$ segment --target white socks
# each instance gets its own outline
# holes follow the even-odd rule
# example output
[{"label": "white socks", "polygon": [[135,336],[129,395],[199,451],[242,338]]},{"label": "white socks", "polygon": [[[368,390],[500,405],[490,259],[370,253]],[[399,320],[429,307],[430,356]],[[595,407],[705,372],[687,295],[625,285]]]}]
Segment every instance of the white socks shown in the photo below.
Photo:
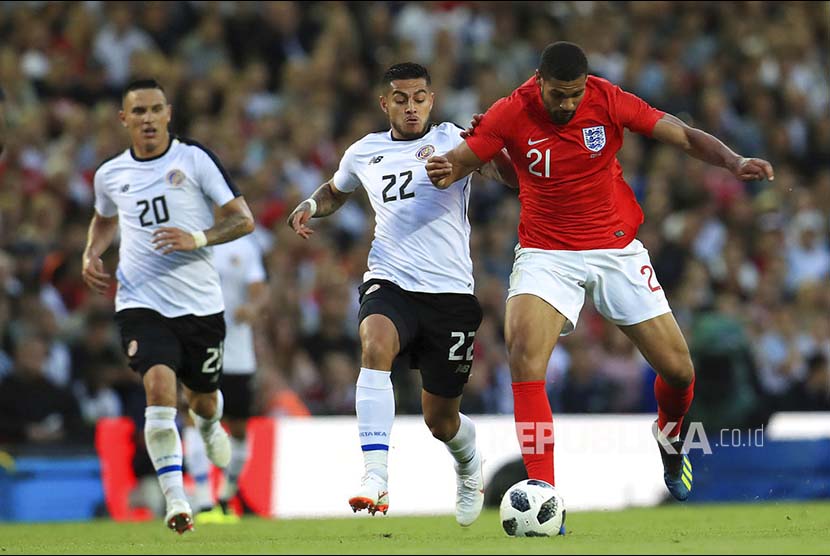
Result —
[{"label": "white socks", "polygon": [[460,426],[455,436],[445,443],[448,450],[457,462],[457,467],[460,474],[468,474],[474,472],[477,464],[476,439],[475,427],[472,421],[464,414],[459,414],[460,418]]},{"label": "white socks", "polygon": [[228,501],[234,497],[238,490],[238,482],[248,458],[248,447],[246,439],[239,439],[232,437],[230,438],[231,446],[231,460],[225,472],[225,480],[219,500]]},{"label": "white socks", "polygon": [[[395,402],[390,372],[361,368],[356,387],[356,409],[361,446],[363,451],[366,472],[377,475],[384,480],[388,480],[388,458],[389,440],[395,413]],[[460,414],[460,426],[454,437],[445,443],[448,450],[456,461],[459,473],[466,474],[473,473],[477,468],[478,462],[475,427],[473,423],[466,415]]]},{"label": "white socks", "polygon": [[146,446],[151,460],[156,471],[163,492],[168,503],[174,499],[186,500],[183,487],[182,470],[182,446],[180,437],[175,423],[176,409],[171,407],[157,406],[148,406],[145,411],[145,425],[144,430]]},{"label": "white socks", "polygon": [[183,429],[184,454],[186,467],[195,482],[195,487],[193,504],[198,511],[207,508],[211,508],[214,504],[209,481],[210,462],[208,458],[204,442],[198,430],[192,426],[188,426]]},{"label": "white socks", "polygon": [[395,413],[395,402],[390,372],[361,368],[356,387],[356,399],[355,403],[361,447],[363,451],[366,472],[374,474],[384,480],[388,479],[388,458],[389,440]]}]

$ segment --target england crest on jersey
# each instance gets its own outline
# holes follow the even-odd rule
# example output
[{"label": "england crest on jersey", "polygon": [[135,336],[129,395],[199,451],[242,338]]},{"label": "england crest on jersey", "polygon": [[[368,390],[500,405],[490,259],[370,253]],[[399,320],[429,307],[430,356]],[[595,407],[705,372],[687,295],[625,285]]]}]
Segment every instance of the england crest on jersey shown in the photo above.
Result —
[{"label": "england crest on jersey", "polygon": [[593,152],[598,152],[604,148],[606,144],[606,138],[604,126],[595,126],[597,127],[583,128],[584,143],[589,150]]}]

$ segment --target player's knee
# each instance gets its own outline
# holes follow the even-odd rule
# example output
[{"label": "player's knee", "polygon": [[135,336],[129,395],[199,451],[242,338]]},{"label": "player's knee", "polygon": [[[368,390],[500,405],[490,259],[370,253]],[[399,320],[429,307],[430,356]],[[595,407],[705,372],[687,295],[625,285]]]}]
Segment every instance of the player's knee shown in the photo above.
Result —
[{"label": "player's knee", "polygon": [[512,341],[508,345],[508,355],[511,374],[513,382],[524,382],[529,381],[544,380],[546,372],[548,361],[533,350],[532,347],[522,340],[517,339]]},{"label": "player's knee", "polygon": [[145,374],[143,378],[143,382],[146,396],[147,406],[156,406],[175,407],[177,399],[176,378],[174,373],[168,368],[162,365],[157,365],[150,368]]},{"label": "player's knee", "polygon": [[457,414],[453,418],[444,415],[438,416],[433,416],[425,414],[424,417],[425,422],[431,433],[435,438],[443,442],[446,442],[452,439],[458,431],[459,423]]},{"label": "player's knee", "polygon": [[145,390],[147,406],[155,406],[176,407],[176,394],[175,390],[171,390],[168,385],[162,382],[152,382],[145,385]]},{"label": "player's knee", "polygon": [[362,366],[366,368],[381,370],[391,369],[391,365],[396,355],[393,343],[390,339],[383,338],[378,336],[369,336],[362,339]]},{"label": "player's knee", "polygon": [[687,349],[676,349],[666,359],[665,363],[659,371],[664,381],[674,388],[684,388],[691,384],[694,379],[695,374],[693,364],[689,353]]}]

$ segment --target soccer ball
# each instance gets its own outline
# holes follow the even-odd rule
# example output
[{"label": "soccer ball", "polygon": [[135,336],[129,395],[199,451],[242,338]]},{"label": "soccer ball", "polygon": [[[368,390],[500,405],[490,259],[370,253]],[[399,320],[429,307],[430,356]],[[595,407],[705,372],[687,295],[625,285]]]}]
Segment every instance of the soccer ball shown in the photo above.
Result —
[{"label": "soccer ball", "polygon": [[500,507],[500,517],[504,530],[508,536],[526,537],[537,536],[556,536],[564,524],[566,513],[563,500],[554,487],[545,481],[531,479],[521,481],[509,488],[502,499]]}]

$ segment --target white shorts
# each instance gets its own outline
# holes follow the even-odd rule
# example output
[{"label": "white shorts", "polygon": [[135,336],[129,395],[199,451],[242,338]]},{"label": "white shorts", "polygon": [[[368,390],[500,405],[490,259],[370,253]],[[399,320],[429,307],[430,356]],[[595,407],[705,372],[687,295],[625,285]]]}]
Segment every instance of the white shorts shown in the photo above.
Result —
[{"label": "white shorts", "polygon": [[519,294],[531,294],[543,299],[566,317],[567,321],[562,331],[562,335],[570,334],[575,329],[586,294],[590,295],[596,308],[605,318],[618,325],[633,325],[672,311],[664,293],[657,280],[647,251],[638,239],[621,249],[602,249],[578,251],[560,250],[546,250],[516,246],[514,264],[509,283],[508,299]]}]

